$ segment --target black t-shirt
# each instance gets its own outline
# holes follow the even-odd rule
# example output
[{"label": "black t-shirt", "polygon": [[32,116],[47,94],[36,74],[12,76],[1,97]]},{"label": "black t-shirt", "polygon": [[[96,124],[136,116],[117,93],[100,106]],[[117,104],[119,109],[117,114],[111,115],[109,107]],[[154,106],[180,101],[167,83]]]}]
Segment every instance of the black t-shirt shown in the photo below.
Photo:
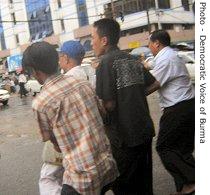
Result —
[{"label": "black t-shirt", "polygon": [[111,126],[111,130],[109,130],[108,135],[112,144],[118,145],[124,144],[129,147],[133,147],[146,142],[154,136],[154,127],[149,112],[149,110],[145,94],[145,87],[150,85],[155,82],[155,78],[150,74],[136,58],[126,53],[121,51],[117,48],[111,48],[101,59],[100,65],[98,67],[96,71],[96,92],[100,99],[104,101],[115,101],[116,105],[114,111],[108,113],[105,123],[110,126]]}]

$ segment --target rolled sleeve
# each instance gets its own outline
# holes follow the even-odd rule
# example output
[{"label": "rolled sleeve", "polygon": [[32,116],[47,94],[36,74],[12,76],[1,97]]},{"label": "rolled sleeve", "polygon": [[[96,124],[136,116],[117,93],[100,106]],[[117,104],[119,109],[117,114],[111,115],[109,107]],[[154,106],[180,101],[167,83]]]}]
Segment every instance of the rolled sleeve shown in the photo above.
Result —
[{"label": "rolled sleeve", "polygon": [[168,60],[163,60],[161,61],[156,61],[155,64],[154,68],[151,71],[152,74],[160,84],[160,86],[163,86],[166,82],[170,80],[171,76],[170,69],[170,61]]}]

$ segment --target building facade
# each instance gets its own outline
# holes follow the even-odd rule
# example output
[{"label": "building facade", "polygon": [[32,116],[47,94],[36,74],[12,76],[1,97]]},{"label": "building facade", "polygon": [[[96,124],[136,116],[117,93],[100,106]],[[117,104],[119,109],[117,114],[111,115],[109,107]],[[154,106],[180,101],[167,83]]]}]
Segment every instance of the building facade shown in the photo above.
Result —
[{"label": "building facade", "polygon": [[53,34],[53,30],[52,19],[50,10],[49,1],[47,0],[38,1],[36,0],[25,0],[26,5],[27,17],[28,22],[29,26],[30,36],[30,41],[33,42],[40,40]]},{"label": "building facade", "polygon": [[[102,0],[100,1],[87,1],[87,12],[89,17],[94,15],[98,15],[98,19],[101,17],[114,17],[120,23],[121,29],[121,37],[119,43],[119,47],[124,50],[128,50],[136,47],[143,46],[148,44],[148,36],[150,32],[156,29],[163,29],[168,30],[172,38],[172,42],[185,41],[190,41],[194,40],[194,14],[192,8],[193,0],[118,0],[114,1],[106,0]],[[84,43],[91,39],[90,34],[90,26],[85,26],[85,27],[74,29],[74,37],[80,40]],[[90,19],[90,24],[92,24],[96,18],[92,17]]]},{"label": "building facade", "polygon": [[162,28],[168,30],[171,36],[173,42],[182,41],[189,41],[194,40],[194,15],[192,9],[193,0],[108,0],[27,0],[23,1],[17,0],[5,0],[5,3],[0,5],[5,44],[6,48],[0,52],[0,57],[22,53],[27,46],[32,42],[42,40],[47,41],[58,46],[65,41],[73,39],[80,40],[85,47],[87,53],[92,54],[91,49],[91,26],[95,20],[105,17],[114,17],[120,24],[122,32],[119,44],[120,49],[126,50],[141,46],[147,45],[149,32],[153,30]]}]

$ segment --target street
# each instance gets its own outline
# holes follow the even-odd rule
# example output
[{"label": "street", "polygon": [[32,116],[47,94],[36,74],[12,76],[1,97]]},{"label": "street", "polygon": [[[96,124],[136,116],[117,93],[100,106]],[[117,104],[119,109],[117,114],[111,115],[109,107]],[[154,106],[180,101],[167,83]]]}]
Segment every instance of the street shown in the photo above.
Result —
[{"label": "street", "polygon": [[[36,122],[33,117],[33,113],[31,107],[32,96],[28,96],[21,99],[17,94],[11,96],[8,106],[0,105],[0,195],[38,195],[38,182],[41,165],[41,154],[43,145],[39,136],[38,128]],[[154,195],[168,195],[171,193],[175,192],[175,189],[173,181],[171,177],[163,167],[155,150],[155,144],[157,137],[155,137],[153,143],[153,168],[154,190]],[[158,123],[161,113],[158,103],[158,96],[156,92],[155,94],[150,95],[148,99],[150,110],[156,129],[156,136],[158,132]],[[112,194],[111,192],[106,194]]]}]

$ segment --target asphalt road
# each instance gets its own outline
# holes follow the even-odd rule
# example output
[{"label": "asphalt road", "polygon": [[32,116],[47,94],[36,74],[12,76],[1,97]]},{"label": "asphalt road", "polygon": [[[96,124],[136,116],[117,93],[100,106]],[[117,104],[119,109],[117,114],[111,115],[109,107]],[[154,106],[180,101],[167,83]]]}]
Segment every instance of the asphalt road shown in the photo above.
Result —
[{"label": "asphalt road", "polygon": [[[31,102],[32,98],[31,96],[21,99],[16,95],[12,95],[8,106],[0,105],[0,176],[0,195],[38,195],[38,181],[41,164],[41,153],[43,145],[40,139],[36,122],[33,117],[33,114],[31,108]],[[165,171],[155,150],[156,136],[153,142],[153,164],[154,194],[157,195],[168,195],[175,191],[173,180],[169,174]],[[156,92],[148,98],[151,113],[156,129],[157,134],[158,132],[158,123],[161,113],[158,103],[158,98]],[[113,193],[107,193],[110,195]]]}]

